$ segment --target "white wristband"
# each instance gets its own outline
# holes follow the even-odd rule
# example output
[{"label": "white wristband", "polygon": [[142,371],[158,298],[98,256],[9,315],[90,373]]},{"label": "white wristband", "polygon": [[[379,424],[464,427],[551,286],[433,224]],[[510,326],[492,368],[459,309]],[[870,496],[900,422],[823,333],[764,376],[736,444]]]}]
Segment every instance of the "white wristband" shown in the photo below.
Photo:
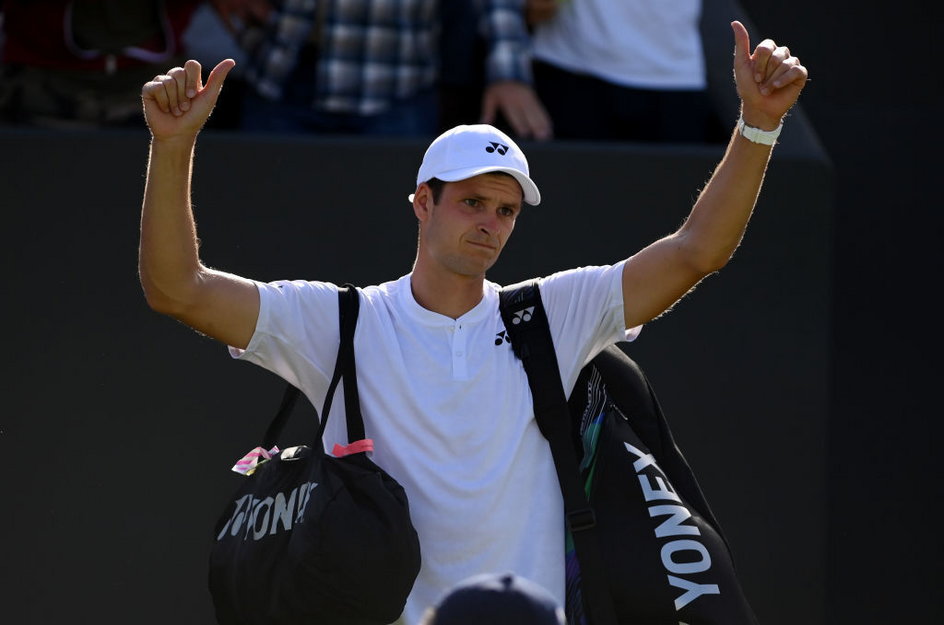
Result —
[{"label": "white wristband", "polygon": [[782,122],[775,130],[769,131],[746,125],[742,116],[738,118],[737,126],[737,130],[743,137],[752,142],[765,145],[774,145],[782,130],[783,126]]}]

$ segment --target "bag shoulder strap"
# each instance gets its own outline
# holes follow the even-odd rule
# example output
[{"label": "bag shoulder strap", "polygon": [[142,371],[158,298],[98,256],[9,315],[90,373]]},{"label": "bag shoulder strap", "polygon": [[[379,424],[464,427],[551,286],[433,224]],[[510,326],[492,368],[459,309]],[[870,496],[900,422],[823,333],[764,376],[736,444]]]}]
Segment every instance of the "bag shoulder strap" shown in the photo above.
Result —
[{"label": "bag shoulder strap", "polygon": [[[320,416],[320,423],[316,443],[322,440],[335,391],[341,379],[345,380],[344,390],[345,406],[349,442],[365,439],[365,433],[357,389],[356,370],[353,341],[359,310],[359,295],[355,286],[346,284],[338,290],[340,337],[339,348],[334,371]],[[287,422],[300,394],[300,389],[289,383],[286,387],[278,410],[267,428],[264,438],[263,447],[269,449],[276,444],[276,440]]]},{"label": "bag shoulder strap", "polygon": [[322,440],[335,391],[340,380],[344,378],[344,399],[349,443],[366,438],[360,407],[356,376],[356,366],[353,342],[359,310],[359,293],[354,285],[346,284],[338,291],[339,306],[340,344],[334,373],[326,395],[325,401],[321,414],[321,421],[317,440]]},{"label": "bag shoulder strap", "polygon": [[560,377],[557,357],[537,281],[533,280],[502,288],[500,295],[500,312],[515,354],[521,360],[527,375],[532,394],[536,420],[551,449],[564,502],[566,522],[572,536],[580,565],[585,609],[593,625],[616,625],[617,621],[612,599],[609,594],[599,542],[595,530],[595,517],[579,478],[579,470],[571,435],[571,419],[567,400]]}]

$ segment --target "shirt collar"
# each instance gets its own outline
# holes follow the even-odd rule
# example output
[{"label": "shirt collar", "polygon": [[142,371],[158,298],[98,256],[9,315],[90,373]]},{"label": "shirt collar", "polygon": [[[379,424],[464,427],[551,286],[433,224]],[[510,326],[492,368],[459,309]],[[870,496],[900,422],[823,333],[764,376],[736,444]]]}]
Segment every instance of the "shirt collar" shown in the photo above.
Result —
[{"label": "shirt collar", "polygon": [[490,314],[497,310],[498,304],[498,292],[500,288],[497,284],[485,280],[483,287],[483,296],[477,305],[457,319],[452,318],[429,310],[421,306],[415,299],[412,293],[411,282],[412,274],[408,274],[397,280],[397,296],[399,307],[410,317],[418,322],[431,327],[450,327],[458,323],[474,324],[486,319]]}]

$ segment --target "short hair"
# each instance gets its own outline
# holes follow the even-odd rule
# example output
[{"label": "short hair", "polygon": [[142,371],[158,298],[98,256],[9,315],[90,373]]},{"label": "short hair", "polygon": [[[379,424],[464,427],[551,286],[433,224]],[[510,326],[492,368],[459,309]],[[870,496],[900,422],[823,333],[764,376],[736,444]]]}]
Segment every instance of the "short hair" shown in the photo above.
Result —
[{"label": "short hair", "polygon": [[445,189],[446,182],[437,178],[432,178],[426,182],[430,188],[434,204],[438,204],[440,200],[444,187]]}]

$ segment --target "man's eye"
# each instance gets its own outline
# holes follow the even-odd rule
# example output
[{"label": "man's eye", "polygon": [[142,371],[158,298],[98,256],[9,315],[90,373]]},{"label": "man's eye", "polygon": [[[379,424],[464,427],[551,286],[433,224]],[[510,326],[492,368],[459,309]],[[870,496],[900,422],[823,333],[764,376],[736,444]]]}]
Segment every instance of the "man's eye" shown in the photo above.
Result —
[{"label": "man's eye", "polygon": [[472,207],[478,207],[480,203],[477,199],[474,199],[470,198],[463,201],[469,206]]}]

